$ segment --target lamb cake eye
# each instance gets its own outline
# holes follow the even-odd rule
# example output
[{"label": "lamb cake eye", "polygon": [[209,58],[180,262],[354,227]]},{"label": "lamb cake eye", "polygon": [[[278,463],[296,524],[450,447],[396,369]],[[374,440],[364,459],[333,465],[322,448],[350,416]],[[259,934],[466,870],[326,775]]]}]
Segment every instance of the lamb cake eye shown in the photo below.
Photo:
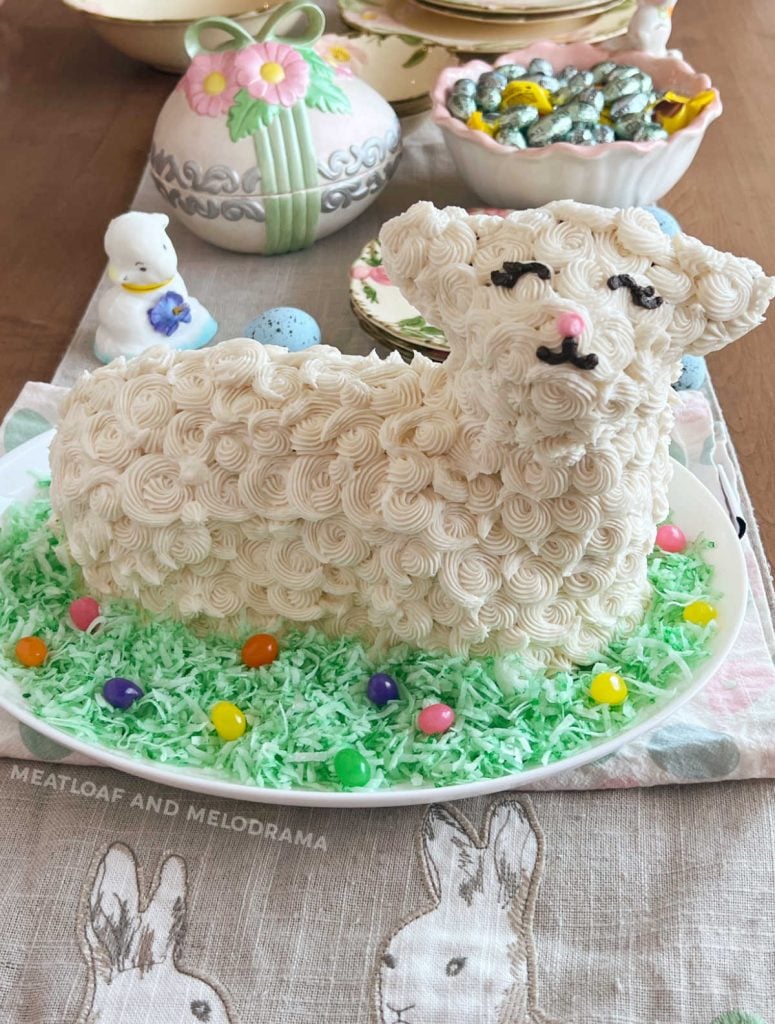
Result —
[{"label": "lamb cake eye", "polygon": [[493,284],[507,288],[513,288],[521,277],[530,274],[535,274],[542,280],[551,280],[551,269],[543,263],[535,262],[504,261],[502,269],[491,272],[490,277]]},{"label": "lamb cake eye", "polygon": [[654,286],[639,286],[630,275],[623,274],[611,276],[607,282],[608,289],[615,290],[623,287],[629,290],[634,304],[647,309],[655,309],[664,303],[663,297],[655,294]]}]

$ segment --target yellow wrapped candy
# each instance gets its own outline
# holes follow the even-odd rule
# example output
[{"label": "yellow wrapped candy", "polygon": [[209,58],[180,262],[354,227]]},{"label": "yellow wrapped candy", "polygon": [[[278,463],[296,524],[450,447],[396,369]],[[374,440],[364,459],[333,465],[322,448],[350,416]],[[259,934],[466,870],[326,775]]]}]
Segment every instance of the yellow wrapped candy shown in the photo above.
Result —
[{"label": "yellow wrapped candy", "polygon": [[[668,91],[655,106],[655,112],[657,119],[663,128],[670,134],[688,126],[698,115],[701,111],[713,101],[716,95],[715,91],[711,89],[706,89],[692,97],[688,97]],[[663,104],[680,104],[679,108],[674,113],[660,113],[659,107]]]},{"label": "yellow wrapped candy", "polygon": [[479,111],[474,111],[469,117],[466,122],[467,127],[474,130],[483,132],[493,137],[495,133],[495,126],[490,124],[484,120],[482,113]]},{"label": "yellow wrapped candy", "polygon": [[537,83],[528,81],[512,81],[505,88],[502,95],[501,109],[507,109],[516,105],[530,105],[535,106],[541,115],[551,113],[554,108],[548,91]]}]

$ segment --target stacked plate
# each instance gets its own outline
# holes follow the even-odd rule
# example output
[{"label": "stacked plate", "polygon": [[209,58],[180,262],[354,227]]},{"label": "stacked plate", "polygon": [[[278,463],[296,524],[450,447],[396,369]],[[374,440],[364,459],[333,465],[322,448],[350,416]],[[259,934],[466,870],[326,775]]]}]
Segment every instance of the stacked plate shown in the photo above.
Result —
[{"label": "stacked plate", "polygon": [[548,40],[561,43],[598,42],[625,33],[637,6],[637,0],[337,0],[343,19],[351,26],[377,34],[411,35],[421,40],[464,52],[501,53],[527,46],[535,42]]},{"label": "stacked plate", "polygon": [[399,289],[391,283],[382,263],[379,241],[373,240],[366,245],[350,270],[350,300],[352,309],[363,330],[379,343],[396,350],[409,359],[418,351],[437,361],[444,361],[449,351],[443,331],[427,322],[418,311],[405,298]]}]

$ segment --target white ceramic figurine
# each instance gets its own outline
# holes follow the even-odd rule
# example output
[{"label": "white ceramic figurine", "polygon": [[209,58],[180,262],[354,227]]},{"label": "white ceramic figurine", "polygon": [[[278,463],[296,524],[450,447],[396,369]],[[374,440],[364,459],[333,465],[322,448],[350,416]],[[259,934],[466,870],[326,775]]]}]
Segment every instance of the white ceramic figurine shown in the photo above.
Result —
[{"label": "white ceramic figurine", "polygon": [[183,280],[177,271],[177,255],[165,231],[170,219],[164,214],[131,211],[111,221],[105,234],[105,249],[109,259],[108,276],[113,285],[100,300],[98,309],[99,323],[96,334],[95,353],[100,362],[107,362],[119,356],[133,357],[151,347],[165,344],[172,349],[197,349],[208,343],[216,333],[218,325],[206,309],[195,299],[189,296]]},{"label": "white ceramic figurine", "polygon": [[[672,31],[672,16],[677,0],[639,0],[639,4],[625,35],[614,38],[604,44],[606,49],[615,50],[638,50],[662,57],[668,54],[667,45]],[[679,51],[669,51],[670,54],[680,55]]]}]

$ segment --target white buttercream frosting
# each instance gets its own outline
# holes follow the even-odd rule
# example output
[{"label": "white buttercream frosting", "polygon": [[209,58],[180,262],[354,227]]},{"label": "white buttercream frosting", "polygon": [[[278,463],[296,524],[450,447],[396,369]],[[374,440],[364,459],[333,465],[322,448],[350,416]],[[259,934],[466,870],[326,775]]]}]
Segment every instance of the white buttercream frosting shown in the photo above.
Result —
[{"label": "white buttercream frosting", "polygon": [[[447,363],[352,357],[322,345],[298,354],[239,338],[199,352],[152,351],[129,363],[119,360],[78,382],[66,402],[61,427],[52,447],[52,499],[69,548],[92,592],[134,598],[154,613],[275,629],[289,623],[313,623],[333,634],[360,633],[368,639],[469,653],[521,651],[531,663],[561,666],[592,659],[617,629],[634,624],[647,601],[646,560],[657,522],[667,513],[671,387],[683,352],[705,353],[739,337],[761,320],[774,287],[757,266],[683,237],[668,239],[644,210],[605,210],[563,202],[503,219],[420,203],[384,226],[381,238],[387,270],[412,303],[445,330],[452,349]],[[594,369],[541,361],[538,347],[559,351],[558,316],[575,312],[585,321],[577,352],[598,356]],[[513,261],[543,263],[549,275],[525,274],[510,288],[492,284],[490,273]],[[625,274],[664,298],[653,310],[637,305],[629,288],[610,289],[608,278]]]}]

